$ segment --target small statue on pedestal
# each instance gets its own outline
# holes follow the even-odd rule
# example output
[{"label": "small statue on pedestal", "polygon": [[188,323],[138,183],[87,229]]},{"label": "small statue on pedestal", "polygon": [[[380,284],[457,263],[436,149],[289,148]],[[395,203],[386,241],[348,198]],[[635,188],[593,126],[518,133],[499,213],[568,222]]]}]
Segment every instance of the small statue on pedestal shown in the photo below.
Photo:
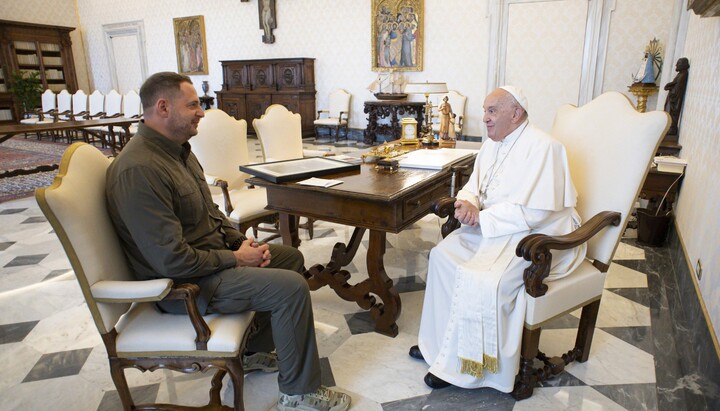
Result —
[{"label": "small statue on pedestal", "polygon": [[663,88],[669,92],[665,103],[664,110],[670,114],[671,118],[671,125],[666,135],[678,136],[679,132],[679,120],[682,109],[687,84],[689,64],[688,58],[679,58],[676,64],[676,70],[678,73],[675,78]]},{"label": "small statue on pedestal", "polygon": [[443,140],[451,139],[455,139],[454,118],[455,116],[453,112],[447,96],[445,96],[442,103],[438,107],[440,121],[439,134],[439,138]]}]

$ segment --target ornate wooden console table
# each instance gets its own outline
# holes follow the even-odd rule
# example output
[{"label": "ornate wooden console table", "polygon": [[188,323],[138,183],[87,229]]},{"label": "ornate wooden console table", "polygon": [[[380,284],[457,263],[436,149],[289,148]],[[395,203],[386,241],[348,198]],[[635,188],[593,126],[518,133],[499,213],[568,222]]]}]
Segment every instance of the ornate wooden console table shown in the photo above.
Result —
[{"label": "ornate wooden console table", "polygon": [[[366,101],[364,104],[364,113],[368,114],[368,124],[364,134],[364,143],[371,144],[377,140],[377,134],[385,134],[390,136],[392,140],[400,139],[401,131],[400,122],[403,117],[413,117],[418,121],[418,126],[423,124],[423,115],[425,103],[421,102],[381,100],[379,101]],[[380,124],[379,120],[388,118],[390,119],[390,124]]]}]

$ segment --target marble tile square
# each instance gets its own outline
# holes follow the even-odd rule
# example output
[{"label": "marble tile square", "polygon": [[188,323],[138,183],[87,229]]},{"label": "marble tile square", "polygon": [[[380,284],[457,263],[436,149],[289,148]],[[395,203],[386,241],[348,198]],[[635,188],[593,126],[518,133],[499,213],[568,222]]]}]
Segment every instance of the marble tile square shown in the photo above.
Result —
[{"label": "marble tile square", "polygon": [[[604,290],[602,296],[596,327],[647,326],[651,325],[650,308],[607,290]],[[579,309],[571,313],[575,317],[580,318],[581,314],[581,310]]]},{"label": "marble tile square", "polygon": [[645,274],[616,263],[611,263],[607,275],[605,283],[605,288],[639,288],[648,286],[647,274]]},{"label": "marble tile square", "polygon": [[[136,404],[151,403],[155,402],[158,394],[160,384],[152,384],[150,385],[135,387],[130,387],[130,393],[134,403]],[[101,401],[96,411],[112,411],[119,410],[123,408],[120,397],[115,389],[104,393]]]},{"label": "marble tile square", "polygon": [[493,389],[487,388],[474,389],[470,390],[456,387],[450,387],[440,390],[433,390],[431,394],[403,400],[385,403],[382,405],[385,411],[415,410],[432,411],[462,410],[485,411],[512,411],[516,401],[508,394],[499,392]]},{"label": "marble tile square", "polygon": [[646,326],[642,326],[638,327],[606,327],[602,330],[636,347],[641,349],[651,355],[655,354],[653,333],[652,331],[652,327]]},{"label": "marble tile square", "polygon": [[16,267],[20,266],[33,265],[37,264],[49,254],[37,254],[35,255],[28,255],[20,256],[16,257],[6,264],[4,267]]},{"label": "marble tile square", "polygon": [[73,270],[62,269],[57,270],[53,270],[41,281],[46,281],[54,279],[65,280],[74,280],[75,278]]},{"label": "marble tile square", "polygon": [[83,366],[92,349],[84,349],[51,353],[42,355],[35,365],[25,377],[22,383],[74,375],[78,374]]},{"label": "marble tile square", "polygon": [[33,329],[37,325],[39,321],[30,321],[28,322],[16,323],[0,325],[0,344],[4,344],[18,342],[23,340]]},{"label": "marble tile square", "polygon": [[650,306],[651,298],[650,291],[646,288],[606,288],[606,290],[615,294],[642,305],[648,307]]},{"label": "marble tile square", "polygon": [[2,371],[0,374],[0,398],[4,398],[0,403],[0,409],[3,409],[6,397],[1,393],[6,390],[11,390],[21,384],[23,377],[29,373],[33,366],[40,358],[42,354],[21,342],[0,345],[0,363],[2,363]]},{"label": "marble tile square", "polygon": [[409,347],[417,343],[416,335],[406,334],[401,330],[397,337],[392,338],[376,333],[370,333],[354,335],[349,339],[329,357],[336,383],[340,387],[349,391],[361,393],[371,400],[382,403],[428,394],[430,390],[423,381],[423,376],[427,373],[428,365],[424,362],[409,357],[408,352]]},{"label": "marble tile square", "polygon": [[1,403],[0,408],[4,410],[55,410],[92,411],[97,410],[103,396],[103,391],[77,376],[73,375],[64,377],[28,382],[12,387],[12,389],[0,392]]},{"label": "marble tile square", "polygon": [[350,332],[354,335],[366,333],[374,332],[375,324],[374,320],[373,320],[369,311],[363,311],[358,313],[350,314],[346,314],[345,316]]},{"label": "marble tile square", "polygon": [[424,279],[418,276],[409,276],[400,278],[394,281],[394,285],[398,293],[404,293],[408,292],[421,291],[425,289],[426,285]]},{"label": "marble tile square", "polygon": [[623,242],[620,242],[617,248],[613,257],[613,260],[645,260],[645,251],[641,248],[633,246]]},{"label": "marble tile square", "polygon": [[[581,363],[574,362],[568,365],[565,370],[575,376],[588,385],[655,383],[655,369],[652,355],[596,327],[588,361]],[[541,335],[540,350],[550,356],[558,355],[575,346],[576,330],[544,330]]]},{"label": "marble tile square", "polygon": [[658,405],[656,391],[656,384],[647,384],[608,385],[603,385],[593,386],[594,389],[623,407],[629,410],[658,410]]},{"label": "marble tile square", "polygon": [[36,216],[38,217],[30,217],[23,221],[21,224],[31,224],[47,222],[47,220],[46,218],[41,216]]},{"label": "marble tile square", "polygon": [[22,213],[24,211],[28,209],[26,208],[7,208],[9,209],[4,209],[0,210],[0,215],[6,215]]},{"label": "marble tile square", "polygon": [[517,402],[512,411],[548,411],[567,410],[580,411],[595,410],[620,411],[626,409],[615,402],[592,388],[587,386],[581,387],[560,387],[538,388],[534,390],[533,396],[529,399]]}]

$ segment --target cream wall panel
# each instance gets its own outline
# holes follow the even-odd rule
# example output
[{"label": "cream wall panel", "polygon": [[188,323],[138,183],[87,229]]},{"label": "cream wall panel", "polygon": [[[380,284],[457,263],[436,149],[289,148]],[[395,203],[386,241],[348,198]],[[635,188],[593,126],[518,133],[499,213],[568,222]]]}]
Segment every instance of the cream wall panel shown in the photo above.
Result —
[{"label": "cream wall panel", "polygon": [[[111,83],[106,53],[102,40],[102,25],[143,19],[146,31],[149,72],[177,69],[172,23],[172,18],[203,14],[205,22],[210,75],[192,77],[199,91],[202,80],[208,80],[212,90],[220,90],[222,80],[220,60],[286,57],[314,57],[318,108],[325,107],[330,92],[339,87],[353,93],[351,128],[365,128],[366,116],[363,112],[363,102],[374,98],[366,88],[377,75],[371,71],[370,38],[370,0],[278,1],[276,43],[262,44],[256,2],[242,3],[237,0],[219,0],[208,3],[186,0],[149,2],[137,0],[119,2],[104,0],[77,0],[79,14],[87,34],[86,46],[91,57],[92,77],[98,89],[109,90]],[[469,2],[461,0],[425,0],[425,28],[424,71],[407,73],[411,81],[446,81],[449,87],[468,95],[466,134],[478,136],[483,134],[481,109],[485,86],[484,80],[487,40],[486,16],[487,0]]]},{"label": "cream wall panel", "polygon": [[[624,93],[636,104],[636,98],[627,90],[632,82],[632,75],[637,71],[643,57],[644,50],[651,39],[657,38],[665,50],[670,41],[674,43],[674,39],[669,39],[671,28],[671,21],[676,0],[616,0],[616,7],[611,16],[610,29],[604,76],[603,91],[616,91]],[[655,94],[648,99],[647,107],[656,107],[658,94]],[[666,62],[662,70],[673,70],[675,62]]]},{"label": "cream wall panel", "polygon": [[551,128],[554,117],[558,107],[564,104],[578,104],[578,100],[588,2],[574,0],[516,3],[509,6],[505,83],[522,88],[529,101],[529,113],[533,124],[547,131]]},{"label": "cream wall panel", "polygon": [[717,209],[720,202],[720,137],[720,72],[720,18],[699,18],[691,12],[684,52],[690,63],[689,77],[680,129],[681,157],[689,160],[676,210],[677,223],[688,252],[689,260],[694,269],[697,259],[701,259],[703,267],[703,277],[698,283],[717,336],[720,331],[720,259],[718,235],[720,231],[720,214]]},{"label": "cream wall panel", "polygon": [[6,20],[72,27],[77,28],[70,33],[79,89],[89,90],[88,73],[85,61],[85,53],[82,40],[82,30],[79,24],[74,0],[57,0],[50,2],[43,0],[2,0],[0,8],[0,19]]}]

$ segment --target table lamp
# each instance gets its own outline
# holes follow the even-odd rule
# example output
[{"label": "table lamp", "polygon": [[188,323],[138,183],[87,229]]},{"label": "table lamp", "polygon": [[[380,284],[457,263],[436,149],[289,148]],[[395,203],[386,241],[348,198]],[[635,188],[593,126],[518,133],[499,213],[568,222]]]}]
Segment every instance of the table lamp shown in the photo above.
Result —
[{"label": "table lamp", "polygon": [[430,94],[443,94],[448,92],[447,84],[443,82],[426,82],[424,83],[407,83],[404,89],[404,93],[409,94],[423,94],[426,100],[425,107],[425,126],[422,127],[423,137],[432,137],[432,105],[429,99]]}]

